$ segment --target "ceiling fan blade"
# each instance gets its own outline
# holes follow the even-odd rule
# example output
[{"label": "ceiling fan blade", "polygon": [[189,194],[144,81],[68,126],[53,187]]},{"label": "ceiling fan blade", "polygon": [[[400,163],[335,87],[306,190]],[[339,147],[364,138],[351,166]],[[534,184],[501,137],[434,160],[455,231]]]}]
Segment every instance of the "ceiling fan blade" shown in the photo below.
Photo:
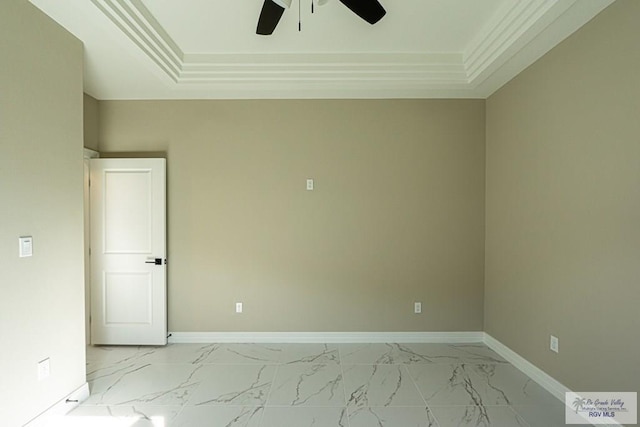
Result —
[{"label": "ceiling fan blade", "polygon": [[287,9],[291,6],[292,0],[271,0],[280,6],[286,9]]},{"label": "ceiling fan blade", "polygon": [[386,11],[383,7],[377,0],[339,0],[353,12],[364,20],[371,24],[374,24],[380,20],[386,13]]},{"label": "ceiling fan blade", "polygon": [[263,6],[258,21],[256,33],[260,35],[271,35],[277,26],[285,10],[285,9],[271,0],[264,0]]}]

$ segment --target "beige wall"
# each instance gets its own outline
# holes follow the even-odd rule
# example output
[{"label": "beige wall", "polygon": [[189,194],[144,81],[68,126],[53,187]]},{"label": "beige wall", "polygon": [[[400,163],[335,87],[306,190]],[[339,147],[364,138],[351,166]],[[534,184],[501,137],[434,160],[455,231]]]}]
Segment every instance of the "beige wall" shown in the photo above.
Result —
[{"label": "beige wall", "polygon": [[[0,290],[0,340],[0,424],[7,426],[22,425],[85,383],[85,367],[83,303],[82,136],[82,44],[26,1],[0,1],[0,51],[2,55],[0,70]],[[18,238],[22,235],[32,235],[34,240],[34,257],[18,259]],[[48,357],[51,362],[51,377],[37,382],[37,362]]]},{"label": "beige wall", "polygon": [[[168,158],[169,318],[171,331],[477,331],[482,329],[484,240],[484,100],[361,101],[304,101],[100,101],[100,152],[165,152]],[[423,315],[413,315],[413,301],[423,301]],[[315,178],[316,191],[306,192],[305,179]],[[245,303],[243,315],[233,313],[236,300]]]},{"label": "beige wall", "polygon": [[84,125],[84,147],[97,151],[98,149],[98,125],[99,127],[98,118],[98,101],[90,95],[84,94],[83,99]]},{"label": "beige wall", "polygon": [[[640,351],[638,303],[640,299],[640,87],[638,79],[640,64],[640,1],[619,0],[592,21],[487,100],[487,194],[485,330],[490,334],[575,391],[604,390],[637,391],[640,384]],[[559,336],[560,354],[549,352],[549,334]]]}]

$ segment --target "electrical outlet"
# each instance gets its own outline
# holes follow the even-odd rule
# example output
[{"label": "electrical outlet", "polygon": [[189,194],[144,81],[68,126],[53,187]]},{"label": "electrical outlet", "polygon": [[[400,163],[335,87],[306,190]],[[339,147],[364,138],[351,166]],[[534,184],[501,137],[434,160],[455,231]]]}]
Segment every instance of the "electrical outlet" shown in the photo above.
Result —
[{"label": "electrical outlet", "polygon": [[237,302],[235,306],[236,313],[242,313],[243,311],[243,303],[241,302]]},{"label": "electrical outlet", "polygon": [[312,179],[307,179],[306,182],[306,188],[309,192],[310,191],[314,190],[314,180]]},{"label": "electrical outlet", "polygon": [[51,359],[47,358],[37,363],[39,364],[38,365],[38,380],[43,380],[50,376],[50,360]]},{"label": "electrical outlet", "polygon": [[552,335],[550,337],[550,350],[556,353],[559,353],[559,339],[556,337]]},{"label": "electrical outlet", "polygon": [[414,302],[414,312],[415,314],[419,314],[423,311],[422,310],[421,302]]}]

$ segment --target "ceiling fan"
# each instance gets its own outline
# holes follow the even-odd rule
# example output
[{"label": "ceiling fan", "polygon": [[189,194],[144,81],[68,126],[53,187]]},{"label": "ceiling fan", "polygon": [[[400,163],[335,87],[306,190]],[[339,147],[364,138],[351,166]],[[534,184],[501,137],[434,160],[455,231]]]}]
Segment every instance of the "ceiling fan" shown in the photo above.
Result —
[{"label": "ceiling fan", "polygon": [[[277,26],[285,10],[290,7],[292,0],[264,0],[263,6],[259,18],[256,33],[260,35],[271,35]],[[342,3],[358,16],[372,25],[379,21],[386,13],[386,11],[378,0],[338,0]],[[317,0],[320,5],[324,4],[329,0]]]}]

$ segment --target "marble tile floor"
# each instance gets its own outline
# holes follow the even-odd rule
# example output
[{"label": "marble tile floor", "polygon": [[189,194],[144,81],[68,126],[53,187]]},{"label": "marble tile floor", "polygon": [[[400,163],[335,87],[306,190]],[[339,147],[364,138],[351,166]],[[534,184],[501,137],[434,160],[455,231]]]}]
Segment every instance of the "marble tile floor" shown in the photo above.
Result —
[{"label": "marble tile floor", "polygon": [[89,347],[87,354],[87,376],[92,396],[60,421],[59,427],[93,426],[118,427],[432,427],[474,426],[487,427],[549,427],[564,426],[564,405],[484,344],[171,344],[165,347]]}]

